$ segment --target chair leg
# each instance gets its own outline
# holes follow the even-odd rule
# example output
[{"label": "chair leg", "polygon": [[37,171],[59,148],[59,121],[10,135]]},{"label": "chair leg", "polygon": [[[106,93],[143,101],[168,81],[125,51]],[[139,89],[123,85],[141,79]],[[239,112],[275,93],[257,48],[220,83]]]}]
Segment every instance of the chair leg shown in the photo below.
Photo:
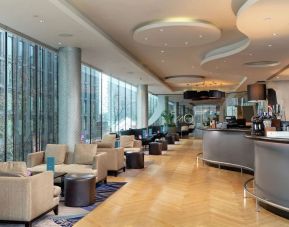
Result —
[{"label": "chair leg", "polygon": [[126,167],[123,167],[123,172],[125,172],[126,171]]},{"label": "chair leg", "polygon": [[114,176],[117,177],[118,175],[118,171],[114,171]]},{"label": "chair leg", "polygon": [[58,215],[59,209],[58,204],[53,210],[54,214],[57,215]]}]

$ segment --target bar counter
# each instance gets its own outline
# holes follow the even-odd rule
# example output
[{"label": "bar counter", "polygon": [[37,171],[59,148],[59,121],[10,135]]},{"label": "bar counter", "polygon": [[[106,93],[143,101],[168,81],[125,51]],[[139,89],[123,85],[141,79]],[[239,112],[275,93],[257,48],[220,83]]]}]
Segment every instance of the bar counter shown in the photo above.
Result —
[{"label": "bar counter", "polygon": [[203,134],[203,160],[207,162],[227,166],[235,167],[252,171],[254,171],[254,141],[245,137],[245,133],[250,133],[250,129],[238,128],[225,129],[221,129],[203,128],[204,133]]},{"label": "bar counter", "polygon": [[289,211],[289,147],[289,139],[281,138],[273,138],[258,136],[245,135],[246,139],[251,139],[255,144],[255,150],[254,148],[255,156],[255,180],[254,178],[255,186],[255,194],[258,196],[276,204],[283,206],[288,209],[288,210],[284,209],[283,210]]}]

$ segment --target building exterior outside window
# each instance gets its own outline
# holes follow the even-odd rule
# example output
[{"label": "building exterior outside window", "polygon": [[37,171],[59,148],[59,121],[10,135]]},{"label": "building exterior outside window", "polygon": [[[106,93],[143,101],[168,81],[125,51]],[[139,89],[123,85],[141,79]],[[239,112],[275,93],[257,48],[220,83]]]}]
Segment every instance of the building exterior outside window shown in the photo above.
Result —
[{"label": "building exterior outside window", "polygon": [[57,57],[57,53],[49,49],[7,31],[0,30],[0,119],[0,161],[14,161],[26,160],[27,154],[39,150],[44,149],[47,143],[56,143],[58,139],[58,108]]},{"label": "building exterior outside window", "polygon": [[85,143],[90,143],[95,140],[100,140],[103,135],[113,132],[117,133],[122,130],[136,127],[136,100],[137,88],[130,84],[110,76],[84,64],[82,66],[82,86],[81,84],[82,96],[81,98],[82,102],[82,127],[81,140]]}]

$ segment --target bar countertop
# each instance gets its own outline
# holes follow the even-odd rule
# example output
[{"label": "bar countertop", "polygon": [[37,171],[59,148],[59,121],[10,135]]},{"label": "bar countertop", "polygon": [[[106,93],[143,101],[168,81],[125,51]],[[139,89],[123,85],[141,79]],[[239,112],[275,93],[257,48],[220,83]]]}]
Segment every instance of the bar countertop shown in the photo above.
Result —
[{"label": "bar countertop", "polygon": [[282,143],[289,144],[289,138],[276,138],[263,136],[259,136],[246,134],[245,137],[249,139],[261,141],[268,142],[278,143]]},{"label": "bar countertop", "polygon": [[223,129],[217,128],[199,128],[200,130],[209,131],[217,131],[232,132],[251,132],[251,129],[249,128],[227,128]]}]

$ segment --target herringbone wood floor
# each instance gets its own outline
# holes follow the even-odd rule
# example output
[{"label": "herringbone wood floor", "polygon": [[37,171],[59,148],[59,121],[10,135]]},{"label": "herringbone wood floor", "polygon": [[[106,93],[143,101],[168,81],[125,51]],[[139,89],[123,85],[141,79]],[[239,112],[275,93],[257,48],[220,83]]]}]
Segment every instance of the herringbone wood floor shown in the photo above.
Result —
[{"label": "herringbone wood floor", "polygon": [[109,181],[127,181],[127,184],[74,226],[79,227],[98,227],[121,226],[140,227],[203,226],[289,226],[289,220],[277,216],[261,208],[261,212],[255,212],[255,200],[251,198],[243,200],[243,182],[252,176],[246,174],[242,175],[240,173],[204,166],[200,163],[196,164],[196,156],[201,150],[201,140],[187,139],[181,141],[181,145],[171,145],[167,154],[160,156],[146,156],[145,158],[149,165],[144,170],[140,171],[131,170],[117,177],[109,177]]}]

